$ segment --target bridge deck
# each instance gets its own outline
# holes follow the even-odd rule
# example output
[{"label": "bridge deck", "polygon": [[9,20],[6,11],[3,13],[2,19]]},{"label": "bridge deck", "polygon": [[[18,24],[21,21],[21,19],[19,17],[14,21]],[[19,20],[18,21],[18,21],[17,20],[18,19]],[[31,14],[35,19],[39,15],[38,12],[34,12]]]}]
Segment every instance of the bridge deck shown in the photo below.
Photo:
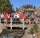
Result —
[{"label": "bridge deck", "polygon": [[[12,27],[17,27],[24,28],[22,27],[26,28],[24,27],[30,27],[34,25],[35,24],[25,24],[23,27],[23,24],[13,24]],[[11,24],[6,24],[8,25],[5,24],[6,27],[11,27]]]}]

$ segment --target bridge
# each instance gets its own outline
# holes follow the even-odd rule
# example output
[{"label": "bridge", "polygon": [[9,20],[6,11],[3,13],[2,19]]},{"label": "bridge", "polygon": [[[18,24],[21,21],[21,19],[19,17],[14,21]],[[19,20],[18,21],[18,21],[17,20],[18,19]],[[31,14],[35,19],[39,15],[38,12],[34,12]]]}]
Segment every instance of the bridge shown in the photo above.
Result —
[{"label": "bridge", "polygon": [[[22,22],[22,24],[18,23],[20,24],[14,24],[12,23],[13,21],[11,17],[10,20],[10,24],[5,24],[7,23],[1,24],[1,18],[0,21],[0,25],[6,27],[10,27],[12,31],[12,27],[18,27],[23,28],[24,31],[24,28],[33,27],[31,26],[35,25],[30,23],[36,21],[37,24],[37,20],[31,21],[29,21],[29,24],[25,24],[25,19],[23,17]],[[15,21],[14,20],[14,22],[15,22]]]}]

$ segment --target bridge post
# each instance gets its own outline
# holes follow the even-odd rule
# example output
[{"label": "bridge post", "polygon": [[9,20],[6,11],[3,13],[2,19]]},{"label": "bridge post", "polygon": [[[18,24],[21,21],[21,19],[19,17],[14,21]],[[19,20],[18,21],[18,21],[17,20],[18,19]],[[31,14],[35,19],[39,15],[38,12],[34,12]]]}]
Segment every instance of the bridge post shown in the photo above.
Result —
[{"label": "bridge post", "polygon": [[29,26],[31,23],[30,18],[29,20]]},{"label": "bridge post", "polygon": [[23,19],[23,31],[24,29],[24,17]]},{"label": "bridge post", "polygon": [[10,26],[11,25],[10,27],[12,31],[12,17],[10,21],[11,22]]},{"label": "bridge post", "polygon": [[1,23],[1,17],[0,19],[0,25]]}]

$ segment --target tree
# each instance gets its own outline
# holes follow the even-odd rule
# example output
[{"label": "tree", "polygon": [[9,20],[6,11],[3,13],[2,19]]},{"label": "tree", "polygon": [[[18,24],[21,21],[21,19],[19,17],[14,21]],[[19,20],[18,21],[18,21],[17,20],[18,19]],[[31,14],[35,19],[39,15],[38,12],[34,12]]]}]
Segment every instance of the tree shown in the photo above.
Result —
[{"label": "tree", "polygon": [[31,33],[37,33],[38,31],[38,25],[36,24],[32,26],[34,27],[32,28],[31,29]]},{"label": "tree", "polygon": [[12,9],[12,6],[9,0],[0,0],[0,12],[3,12],[4,10],[8,10]]},{"label": "tree", "polygon": [[37,6],[34,6],[34,10],[36,7]]},{"label": "tree", "polygon": [[17,13],[19,9],[16,7],[16,8]]},{"label": "tree", "polygon": [[22,6],[27,9],[28,8],[34,8],[36,7],[31,4],[27,4]]}]

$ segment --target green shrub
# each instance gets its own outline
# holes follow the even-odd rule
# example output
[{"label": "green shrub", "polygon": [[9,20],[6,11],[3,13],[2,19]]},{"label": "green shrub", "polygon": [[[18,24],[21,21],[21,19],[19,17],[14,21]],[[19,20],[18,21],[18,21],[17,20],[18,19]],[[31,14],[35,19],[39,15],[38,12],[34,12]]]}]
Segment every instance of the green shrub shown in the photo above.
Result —
[{"label": "green shrub", "polygon": [[31,33],[34,34],[32,33],[37,33],[38,31],[38,25],[36,24],[32,26],[34,27],[32,28],[31,29]]}]

